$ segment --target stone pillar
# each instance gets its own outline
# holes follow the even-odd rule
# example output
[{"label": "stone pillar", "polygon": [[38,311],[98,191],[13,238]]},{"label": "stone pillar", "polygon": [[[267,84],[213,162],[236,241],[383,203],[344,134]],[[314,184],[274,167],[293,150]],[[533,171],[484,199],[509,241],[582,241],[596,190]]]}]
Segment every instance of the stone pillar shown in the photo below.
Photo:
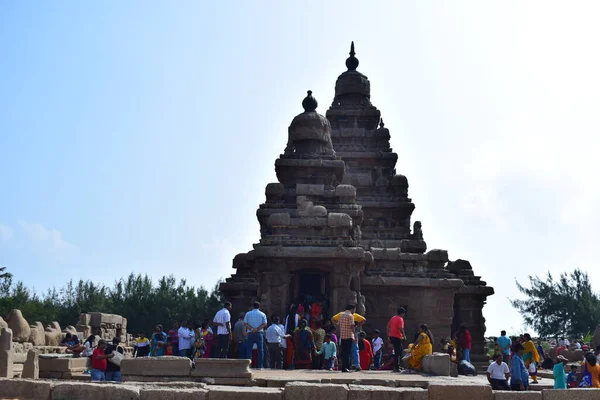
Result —
[{"label": "stone pillar", "polygon": [[28,352],[26,361],[24,365],[22,374],[22,378],[39,379],[39,366],[38,349],[32,349]]},{"label": "stone pillar", "polygon": [[14,378],[13,365],[12,337],[12,330],[8,328],[2,328],[0,336],[0,377],[7,378]]}]

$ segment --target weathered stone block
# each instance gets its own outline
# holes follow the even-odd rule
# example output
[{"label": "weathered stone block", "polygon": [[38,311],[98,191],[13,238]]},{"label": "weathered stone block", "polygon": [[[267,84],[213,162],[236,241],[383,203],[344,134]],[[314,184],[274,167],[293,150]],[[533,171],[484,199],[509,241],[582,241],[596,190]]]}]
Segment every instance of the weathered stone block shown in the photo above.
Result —
[{"label": "weathered stone block", "polygon": [[220,377],[243,378],[251,379],[252,375],[249,369],[250,365],[250,360],[242,359],[241,360],[235,359],[217,359],[210,358],[206,359],[195,359],[195,369],[191,371],[190,376],[207,377]]},{"label": "weathered stone block", "polygon": [[195,388],[175,388],[162,388],[140,389],[139,400],[198,400],[208,399],[208,390]]},{"label": "weathered stone block", "polygon": [[357,193],[356,189],[354,186],[345,184],[340,184],[335,188],[335,192],[336,196],[341,197],[348,197],[355,198]]},{"label": "weathered stone block", "polygon": [[58,325],[59,329],[55,329],[57,328],[50,326],[45,329],[45,342],[46,346],[57,346],[59,345],[62,338],[62,333],[59,326]]},{"label": "weathered stone block", "polygon": [[240,400],[283,400],[283,391],[278,388],[248,387],[236,387],[212,386],[209,389],[208,400],[233,400],[231,399]]},{"label": "weathered stone block", "polygon": [[51,393],[51,400],[104,400],[108,399],[113,400],[139,400],[139,388],[134,386],[106,384],[70,382],[68,383],[55,383]]},{"label": "weathered stone block", "polygon": [[5,320],[1,317],[0,318],[0,331],[4,328],[8,328],[8,325]]},{"label": "weathered stone block", "polygon": [[270,226],[289,226],[291,217],[289,213],[274,213],[269,216],[267,220],[267,225]]},{"label": "weathered stone block", "polygon": [[90,321],[89,325],[93,327],[99,327],[103,324],[122,324],[123,317],[119,315],[112,314],[108,314],[97,312],[89,312],[90,317]]},{"label": "weathered stone block", "polygon": [[515,392],[507,391],[494,391],[494,400],[542,400],[542,392],[536,391]]},{"label": "weathered stone block", "polygon": [[179,377],[186,376],[184,377],[190,376],[190,372],[192,364],[191,360],[189,358],[181,357],[143,357],[139,358],[127,358],[122,360],[121,365],[121,375],[154,376]]},{"label": "weathered stone block", "polygon": [[431,355],[427,355],[422,358],[421,363],[424,372],[435,375],[444,376],[450,376],[451,370],[451,365],[450,356],[445,353],[434,353]]},{"label": "weathered stone block", "polygon": [[12,342],[12,330],[9,328],[2,328],[0,335],[0,377],[5,378],[11,378],[14,376]]},{"label": "weathered stone block", "polygon": [[50,400],[52,383],[47,381],[43,381],[26,379],[0,379],[0,398],[12,398],[24,400]]},{"label": "weathered stone block", "polygon": [[281,183],[268,183],[265,189],[265,195],[270,197],[271,196],[283,196],[285,193],[285,188],[283,184]]},{"label": "weathered stone block", "polygon": [[429,400],[464,400],[468,399],[487,400],[493,400],[493,394],[490,386],[458,385],[449,385],[431,384],[429,387]]},{"label": "weathered stone block", "polygon": [[352,219],[348,214],[342,213],[329,213],[327,217],[328,217],[328,226],[332,228],[342,227],[351,228],[352,226]]},{"label": "weathered stone block", "polygon": [[27,354],[26,360],[23,366],[22,378],[39,379],[39,357],[38,359],[39,354],[37,349],[31,349]]},{"label": "weathered stone block", "polygon": [[39,358],[39,368],[41,372],[77,372],[84,371],[86,368],[88,359],[85,357],[73,358],[70,354],[62,357],[47,357],[50,355],[40,355]]},{"label": "weathered stone block", "polygon": [[349,390],[347,385],[325,384],[316,384],[300,382],[293,382],[286,385],[284,391],[286,400],[313,400],[317,399],[338,400],[347,400],[348,396]]},{"label": "weathered stone block", "polygon": [[400,388],[380,386],[349,385],[349,389],[348,400],[404,400],[408,399],[413,400],[428,400],[428,394],[427,390],[418,388]]},{"label": "weathered stone block", "polygon": [[43,346],[46,344],[45,337],[45,333],[43,324],[39,321],[36,321],[35,324],[31,325],[30,336],[28,340],[31,343],[35,346]]},{"label": "weathered stone block", "polygon": [[556,390],[547,389],[542,391],[542,400],[596,400],[600,399],[600,389],[578,389]]},{"label": "weathered stone block", "polygon": [[600,346],[600,325],[598,325],[595,330],[594,333],[592,343],[592,349],[594,349],[598,346]]},{"label": "weathered stone block", "polygon": [[320,196],[324,194],[324,185],[322,184],[296,184],[296,195],[307,195]]},{"label": "weathered stone block", "polygon": [[31,329],[28,323],[23,316],[20,310],[16,309],[10,310],[10,312],[6,320],[8,326],[12,331],[13,341],[22,343],[28,341],[31,333]]}]

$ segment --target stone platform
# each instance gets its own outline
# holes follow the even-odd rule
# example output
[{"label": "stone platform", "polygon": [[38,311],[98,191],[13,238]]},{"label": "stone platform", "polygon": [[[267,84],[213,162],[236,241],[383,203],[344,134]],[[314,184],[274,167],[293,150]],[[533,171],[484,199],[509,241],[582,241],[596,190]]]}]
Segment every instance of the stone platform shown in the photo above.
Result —
[{"label": "stone platform", "polygon": [[[177,399],[190,400],[315,400],[323,399],[330,400],[565,400],[569,399],[588,400],[600,399],[600,389],[549,390],[524,392],[495,392],[478,377],[473,378],[457,379],[437,377],[428,382],[427,388],[420,387],[421,383],[411,384],[409,379],[394,380],[394,386],[373,385],[363,378],[363,384],[347,383],[324,383],[322,377],[320,382],[286,382],[277,387],[252,386],[252,387],[210,385],[190,382],[149,383],[133,382],[119,384],[64,381],[13,379],[0,379],[0,399],[43,400],[57,400],[61,399],[78,400],[173,400]],[[395,386],[399,382],[403,382],[406,386]]]}]

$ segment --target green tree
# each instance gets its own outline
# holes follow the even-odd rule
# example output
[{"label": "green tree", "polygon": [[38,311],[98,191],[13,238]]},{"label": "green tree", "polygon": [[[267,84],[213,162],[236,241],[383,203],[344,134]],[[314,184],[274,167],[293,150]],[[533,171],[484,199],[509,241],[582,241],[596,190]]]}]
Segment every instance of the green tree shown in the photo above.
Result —
[{"label": "green tree", "polygon": [[543,336],[553,337],[565,335],[576,337],[582,337],[588,332],[593,331],[600,322],[600,297],[593,291],[588,274],[576,268],[570,274],[562,273],[556,282],[549,272],[544,281],[536,276],[529,276],[529,288],[516,282],[518,289],[527,299],[511,300],[511,305],[521,312],[526,323]]}]

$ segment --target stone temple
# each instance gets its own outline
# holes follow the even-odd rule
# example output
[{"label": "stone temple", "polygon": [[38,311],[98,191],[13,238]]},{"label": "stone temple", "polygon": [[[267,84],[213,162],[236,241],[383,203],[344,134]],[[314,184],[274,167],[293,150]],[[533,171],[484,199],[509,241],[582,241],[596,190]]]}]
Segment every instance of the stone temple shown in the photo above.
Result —
[{"label": "stone temple", "polygon": [[324,312],[330,316],[342,310],[347,303],[357,304],[357,309],[367,317],[366,332],[378,329],[385,333],[387,321],[399,306],[407,308],[406,329],[409,341],[420,323],[428,324],[436,339],[450,336],[462,325],[466,325],[473,337],[472,360],[484,353],[485,321],[482,310],[488,296],[495,291],[473,273],[470,263],[463,260],[449,261],[447,250],[427,250],[420,221],[415,221],[411,228],[411,215],[416,206],[408,196],[408,179],[395,171],[398,156],[390,146],[390,131],[384,126],[380,112],[370,101],[370,80],[357,70],[359,63],[352,44],[350,56],[346,61],[347,70],[337,78],[334,100],[324,116],[316,112],[317,102],[310,92],[301,104],[305,111],[294,118],[288,129],[288,144],[274,164],[278,182],[266,185],[266,200],[257,210],[261,239],[250,252],[236,255],[233,262],[234,274],[221,284],[221,292],[233,303],[234,313],[247,310],[252,301],[259,300],[267,315],[285,316],[291,304],[307,296],[323,299]]}]

